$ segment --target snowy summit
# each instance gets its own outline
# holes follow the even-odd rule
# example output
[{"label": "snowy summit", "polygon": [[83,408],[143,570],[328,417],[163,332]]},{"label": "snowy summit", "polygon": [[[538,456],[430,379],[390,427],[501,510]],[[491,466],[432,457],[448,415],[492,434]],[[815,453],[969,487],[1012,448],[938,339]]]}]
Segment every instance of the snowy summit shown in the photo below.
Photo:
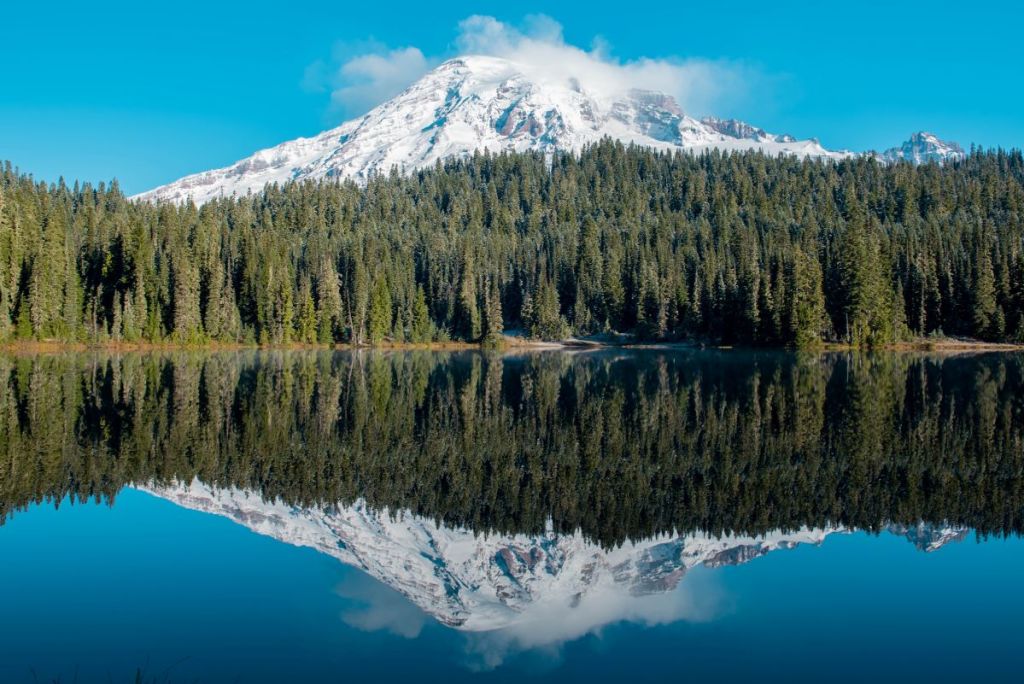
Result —
[{"label": "snowy summit", "polygon": [[[507,59],[487,56],[465,56],[445,62],[392,99],[360,117],[311,138],[299,138],[259,152],[228,167],[194,174],[134,197],[144,200],[203,203],[211,199],[257,192],[268,184],[307,179],[350,178],[359,181],[392,170],[409,171],[433,165],[438,160],[469,155],[476,151],[577,151],[606,137],[661,150],[758,150],[770,155],[789,154],[801,157],[840,159],[853,156],[852,152],[827,150],[816,139],[798,140],[791,136],[772,134],[739,120],[689,117],[672,96],[647,90],[632,89],[616,92],[605,87],[593,88],[576,78],[556,77]],[[906,143],[874,156],[884,162],[907,160],[915,164],[955,160],[965,156],[960,146],[924,132],[913,135]]]},{"label": "snowy summit", "polygon": [[432,165],[438,160],[465,155],[484,148],[492,152],[576,150],[606,137],[663,150],[760,150],[773,155],[784,153],[805,157],[842,158],[850,153],[828,151],[815,140],[796,140],[790,136],[770,134],[740,121],[690,118],[670,95],[638,90],[615,93],[591,88],[580,80],[550,77],[512,61],[495,57],[467,56],[445,62],[395,97],[356,119],[311,138],[300,138],[259,152],[228,167],[192,175],[140,195],[136,199],[202,203],[210,199],[258,191],[269,183],[306,179],[351,178],[362,182],[373,174],[389,172],[392,167],[407,171]]},{"label": "snowy summit", "polygon": [[933,134],[923,131],[914,134],[900,146],[889,149],[876,157],[885,162],[908,161],[915,164],[921,164],[931,162],[944,163],[963,159],[967,156],[958,143],[943,141]]}]

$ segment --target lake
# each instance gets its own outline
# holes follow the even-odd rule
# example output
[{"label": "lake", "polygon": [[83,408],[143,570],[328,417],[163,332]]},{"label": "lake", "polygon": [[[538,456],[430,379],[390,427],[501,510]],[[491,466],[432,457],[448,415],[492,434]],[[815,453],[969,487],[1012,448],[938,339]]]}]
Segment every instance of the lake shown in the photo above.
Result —
[{"label": "lake", "polygon": [[712,678],[793,681],[1019,681],[1024,631],[1024,354],[803,354],[771,351],[611,350],[511,353],[249,351],[0,355],[0,682],[536,681]]}]

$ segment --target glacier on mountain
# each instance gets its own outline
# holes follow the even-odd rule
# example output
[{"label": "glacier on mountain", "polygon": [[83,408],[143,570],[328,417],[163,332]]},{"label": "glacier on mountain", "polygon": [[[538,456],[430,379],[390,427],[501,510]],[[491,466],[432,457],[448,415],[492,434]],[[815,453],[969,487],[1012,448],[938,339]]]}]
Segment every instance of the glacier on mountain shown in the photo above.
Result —
[{"label": "glacier on mountain", "polygon": [[547,78],[508,59],[484,56],[467,56],[446,61],[394,98],[358,118],[310,138],[302,138],[260,151],[230,166],[193,175],[136,196],[136,199],[203,203],[215,198],[257,192],[267,184],[306,179],[347,178],[362,181],[395,168],[405,171],[431,166],[439,160],[468,155],[478,150],[525,152],[577,151],[606,137],[661,150],[759,150],[771,155],[790,154],[802,157],[842,159],[852,153],[826,150],[817,140],[799,140],[787,135],[774,135],[736,120],[697,119],[687,115],[670,95],[636,89],[618,93],[592,91],[577,79]]}]

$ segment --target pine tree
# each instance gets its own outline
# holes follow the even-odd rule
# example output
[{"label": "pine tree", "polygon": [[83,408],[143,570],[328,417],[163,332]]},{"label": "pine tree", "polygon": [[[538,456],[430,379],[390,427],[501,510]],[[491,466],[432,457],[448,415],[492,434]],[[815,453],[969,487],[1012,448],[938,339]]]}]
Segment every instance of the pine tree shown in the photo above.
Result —
[{"label": "pine tree", "polygon": [[793,283],[790,289],[791,297],[790,329],[789,337],[798,348],[812,348],[822,344],[827,320],[825,305],[821,269],[817,258],[807,254],[797,246],[795,253],[792,270]]},{"label": "pine tree", "polygon": [[317,306],[318,342],[327,344],[335,341],[343,320],[342,310],[341,287],[340,279],[332,258],[325,256],[319,259],[315,283]]},{"label": "pine tree", "polygon": [[17,271],[20,266],[20,259],[18,242],[13,223],[9,218],[7,204],[4,197],[3,183],[0,181],[0,340],[5,340],[12,335],[12,319],[16,302],[17,290]]},{"label": "pine tree", "polygon": [[432,337],[432,331],[433,325],[430,316],[425,293],[422,286],[417,286],[416,293],[413,306],[411,330],[411,341],[418,343],[425,343],[430,341]]},{"label": "pine tree", "polygon": [[892,326],[892,290],[886,284],[883,273],[882,259],[875,237],[868,231],[861,209],[857,206],[845,229],[842,246],[841,285],[845,305],[842,310],[847,339],[855,345],[874,346],[892,341],[895,332]]},{"label": "pine tree", "polygon": [[141,329],[136,314],[133,298],[130,293],[121,293],[120,300],[121,313],[120,320],[120,337],[125,340],[131,342],[137,342],[141,336]]},{"label": "pine tree", "polygon": [[54,202],[50,207],[42,226],[42,234],[38,252],[31,262],[29,289],[28,311],[34,335],[38,338],[57,337],[64,332],[60,324],[64,301],[64,281],[67,275],[68,256],[66,247],[67,231],[67,218],[63,207]]},{"label": "pine tree", "polygon": [[488,294],[485,311],[484,322],[483,342],[488,345],[493,346],[499,344],[501,340],[503,331],[503,318],[500,293],[496,285],[490,284],[487,289]]},{"label": "pine tree", "polygon": [[346,308],[349,315],[350,340],[357,345],[362,345],[365,339],[366,319],[370,297],[368,279],[362,261],[357,259],[353,271],[353,279],[351,289],[351,300]]},{"label": "pine tree", "polygon": [[15,337],[20,340],[28,340],[33,338],[33,327],[30,315],[30,307],[28,301],[23,297],[16,308],[18,312],[16,322]]},{"label": "pine tree", "polygon": [[557,290],[552,282],[546,277],[542,277],[537,290],[531,299],[530,316],[526,322],[530,336],[534,338],[546,340],[557,340],[566,337],[569,333],[568,325],[561,314]]},{"label": "pine tree", "polygon": [[974,284],[971,290],[973,299],[971,312],[974,335],[980,338],[989,338],[995,336],[996,311],[997,307],[995,285],[995,279],[991,257],[987,249],[983,247],[976,247],[974,254],[973,264],[974,278]]},{"label": "pine tree", "polygon": [[369,334],[370,342],[375,344],[380,342],[392,334],[393,317],[391,293],[386,279],[382,276],[377,276],[370,302],[369,315]]},{"label": "pine tree", "polygon": [[173,288],[173,335],[177,341],[187,343],[196,343],[202,338],[202,324],[200,316],[199,295],[199,275],[198,270],[189,260],[187,254],[180,253],[172,264]]},{"label": "pine tree", "polygon": [[316,310],[312,295],[311,286],[307,278],[304,282],[299,294],[300,302],[300,309],[297,323],[296,336],[298,340],[303,343],[312,343],[317,341],[317,319]]},{"label": "pine tree", "polygon": [[471,260],[466,258],[462,272],[458,303],[458,331],[462,338],[468,341],[474,341],[479,340],[482,334],[482,328],[480,312],[477,297],[476,281]]}]

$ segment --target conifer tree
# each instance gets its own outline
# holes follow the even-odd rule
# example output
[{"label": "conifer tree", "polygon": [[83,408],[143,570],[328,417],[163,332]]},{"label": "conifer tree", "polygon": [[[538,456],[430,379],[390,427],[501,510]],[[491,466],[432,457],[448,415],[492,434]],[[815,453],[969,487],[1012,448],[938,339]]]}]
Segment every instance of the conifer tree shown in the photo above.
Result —
[{"label": "conifer tree", "polygon": [[482,332],[481,317],[477,298],[476,279],[471,260],[467,257],[463,267],[459,292],[458,307],[458,331],[462,338],[468,341],[475,341],[480,339]]},{"label": "conifer tree", "polygon": [[795,253],[793,267],[793,284],[790,290],[792,299],[790,319],[791,323],[790,339],[799,348],[811,348],[822,344],[826,327],[826,315],[821,270],[817,258],[808,255],[797,246]]},{"label": "conifer tree", "polygon": [[316,282],[317,301],[318,341],[322,343],[331,343],[337,339],[336,332],[341,326],[343,318],[339,276],[331,259],[325,256],[319,260],[319,267]]},{"label": "conifer tree", "polygon": [[422,286],[418,286],[416,292],[413,306],[412,319],[411,341],[418,343],[425,343],[430,341],[432,337],[432,324],[424,290]]},{"label": "conifer tree", "polygon": [[557,340],[568,336],[568,326],[561,314],[557,289],[547,276],[541,278],[537,291],[533,294],[530,310],[530,319],[526,321],[531,337],[546,340]]},{"label": "conifer tree", "polygon": [[995,280],[992,261],[987,249],[980,247],[976,247],[973,257],[974,284],[971,288],[973,299],[971,310],[973,330],[975,336],[984,337],[992,335],[995,331],[997,304],[996,299]]},{"label": "conifer tree", "polygon": [[60,324],[64,306],[64,281],[67,275],[68,256],[66,250],[67,220],[63,207],[55,200],[50,206],[42,225],[42,232],[38,252],[30,263],[30,272],[28,305],[33,334],[38,338],[56,337],[64,332]]},{"label": "conifer tree", "polygon": [[199,341],[201,334],[201,323],[199,301],[199,276],[198,269],[190,262],[186,253],[182,252],[178,254],[172,266],[173,286],[173,334],[176,340],[181,342],[194,343]]},{"label": "conifer tree", "polygon": [[9,219],[7,205],[5,201],[3,184],[0,184],[0,340],[5,340],[12,335],[12,318],[16,302],[16,271],[20,266],[20,255],[17,254],[18,250],[16,235],[12,223]]},{"label": "conifer tree", "polygon": [[369,337],[371,343],[379,343],[392,334],[392,300],[387,281],[383,276],[377,276],[370,302],[369,315]]},{"label": "conifer tree", "polygon": [[487,296],[484,320],[483,342],[488,345],[494,346],[500,342],[503,330],[503,319],[500,293],[497,287],[492,282],[487,289]]}]

